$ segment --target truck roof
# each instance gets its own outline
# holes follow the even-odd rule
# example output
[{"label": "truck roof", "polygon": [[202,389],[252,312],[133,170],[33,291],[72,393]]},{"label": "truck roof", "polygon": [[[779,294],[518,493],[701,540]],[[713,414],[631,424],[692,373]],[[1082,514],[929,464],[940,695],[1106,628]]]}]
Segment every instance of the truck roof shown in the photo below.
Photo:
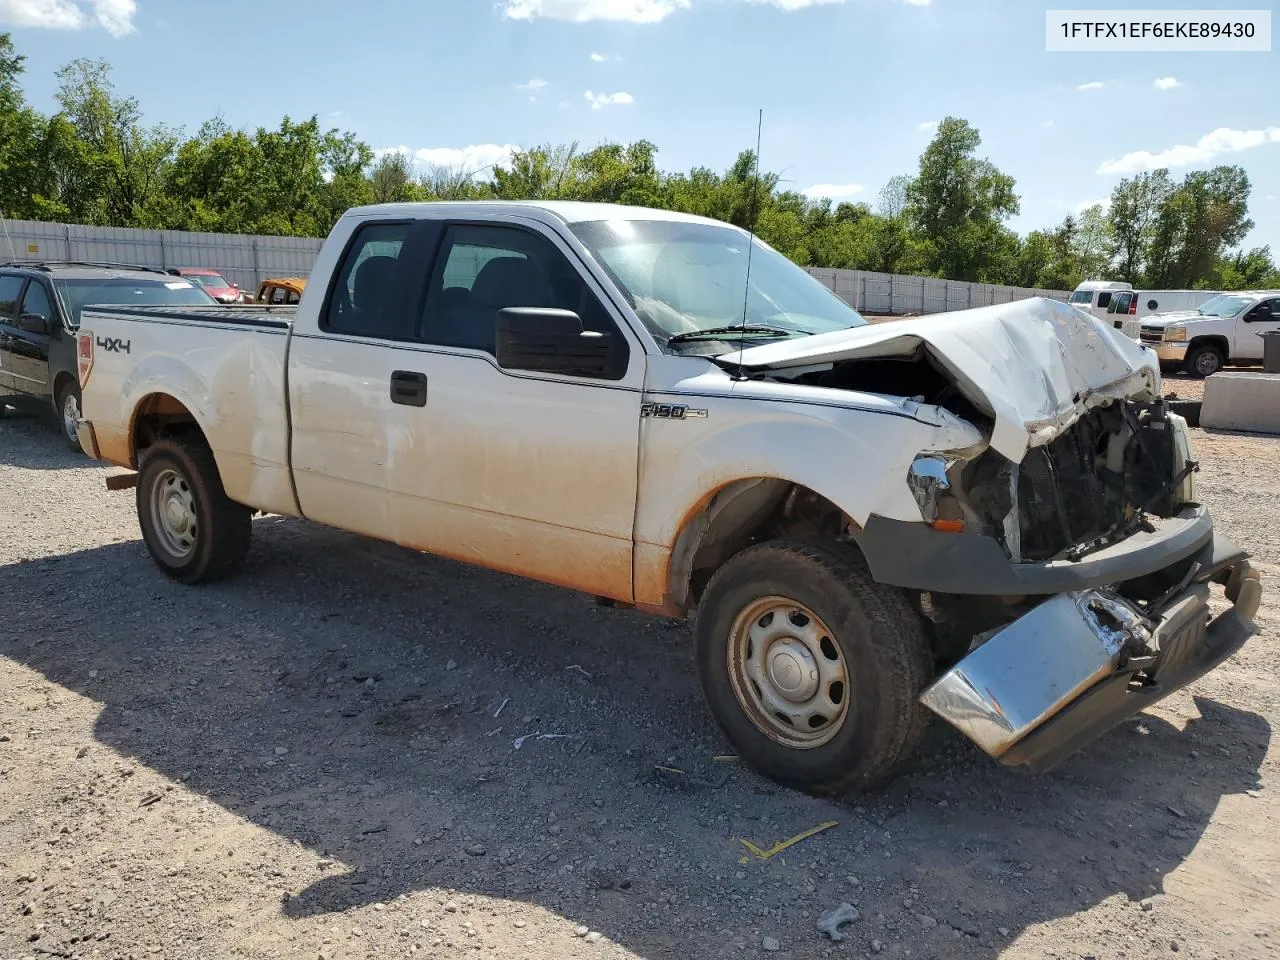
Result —
[{"label": "truck roof", "polygon": [[436,201],[369,205],[350,209],[346,215],[361,219],[373,216],[423,217],[427,215],[450,216],[466,216],[480,210],[492,213],[527,216],[534,211],[549,215],[567,224],[585,222],[622,219],[651,220],[697,223],[740,229],[723,221],[670,210],[597,202],[559,201],[531,201]]}]

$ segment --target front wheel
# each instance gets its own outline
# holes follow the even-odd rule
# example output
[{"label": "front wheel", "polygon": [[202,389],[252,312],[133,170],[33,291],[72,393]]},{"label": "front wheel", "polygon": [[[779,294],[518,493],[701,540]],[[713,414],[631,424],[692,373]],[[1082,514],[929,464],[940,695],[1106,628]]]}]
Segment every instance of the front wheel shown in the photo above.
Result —
[{"label": "front wheel", "polygon": [[898,768],[918,743],[928,719],[917,698],[932,676],[930,648],[918,616],[900,592],[874,583],[861,557],[798,542],[773,541],[747,549],[727,562],[712,578],[700,602],[696,625],[697,661],[703,688],[714,716],[744,760],[773,780],[811,793],[829,795],[870,786]]},{"label": "front wheel", "polygon": [[1185,358],[1186,369],[1194,378],[1205,378],[1218,372],[1225,366],[1225,357],[1218,347],[1210,345],[1201,345],[1193,348]]},{"label": "front wheel", "polygon": [[211,582],[227,576],[242,562],[248,550],[252,526],[250,509],[227,498],[211,451],[203,443],[183,443],[165,439],[144,450],[137,485],[137,509],[143,539],[156,565],[171,578],[186,584]]}]

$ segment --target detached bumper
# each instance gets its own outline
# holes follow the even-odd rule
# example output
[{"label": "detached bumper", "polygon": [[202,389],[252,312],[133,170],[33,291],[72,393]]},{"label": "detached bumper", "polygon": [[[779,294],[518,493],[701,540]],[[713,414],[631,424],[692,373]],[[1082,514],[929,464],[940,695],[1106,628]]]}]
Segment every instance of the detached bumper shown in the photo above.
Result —
[{"label": "detached bumper", "polygon": [[[1055,596],[999,632],[946,673],[921,695],[921,702],[1006,765],[1025,765],[1038,770],[1049,768],[1117,724],[1203,676],[1239,650],[1256,629],[1253,622],[1261,600],[1261,583],[1250,564],[1224,543],[1225,552],[1236,555],[1223,565],[1200,568],[1182,594],[1168,603],[1154,623],[1109,591],[1085,590]],[[1208,581],[1224,582],[1233,607],[1210,621]]]}]

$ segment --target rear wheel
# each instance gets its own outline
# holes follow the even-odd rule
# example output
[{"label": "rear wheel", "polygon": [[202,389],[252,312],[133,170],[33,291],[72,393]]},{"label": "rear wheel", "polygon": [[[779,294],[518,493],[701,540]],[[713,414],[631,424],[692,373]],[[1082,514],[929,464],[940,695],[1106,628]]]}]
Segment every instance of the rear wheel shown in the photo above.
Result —
[{"label": "rear wheel", "polygon": [[696,628],[697,661],[705,694],[716,719],[744,760],[775,781],[812,793],[835,794],[872,785],[897,769],[918,743],[928,718],[917,697],[931,678],[931,650],[919,619],[901,592],[874,583],[861,557],[798,542],[774,541],[749,548],[727,562],[710,581],[699,605]]},{"label": "rear wheel", "polygon": [[1185,362],[1188,373],[1197,378],[1205,378],[1221,370],[1225,365],[1226,358],[1219,347],[1211,345],[1201,345],[1192,348],[1186,357]]},{"label": "rear wheel", "polygon": [[211,582],[227,576],[243,561],[250,543],[252,510],[227,498],[212,453],[203,443],[163,440],[144,450],[137,487],[137,509],[143,538],[156,565],[171,578],[186,584]]},{"label": "rear wheel", "polygon": [[56,403],[63,439],[71,449],[78,452],[83,452],[78,436],[78,422],[81,416],[81,393],[78,385],[69,380],[59,388]]}]

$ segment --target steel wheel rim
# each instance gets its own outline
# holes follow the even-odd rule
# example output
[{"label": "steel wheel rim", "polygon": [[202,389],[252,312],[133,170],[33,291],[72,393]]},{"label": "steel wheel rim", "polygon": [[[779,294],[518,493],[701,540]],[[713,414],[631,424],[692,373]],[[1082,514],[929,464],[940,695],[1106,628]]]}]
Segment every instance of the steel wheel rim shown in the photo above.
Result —
[{"label": "steel wheel rim", "polygon": [[62,408],[62,416],[64,431],[69,439],[76,440],[79,415],[79,406],[74,392],[68,391],[64,398]]},{"label": "steel wheel rim", "polygon": [[1206,376],[1211,375],[1217,371],[1218,367],[1218,363],[1217,356],[1209,351],[1201,354],[1196,360],[1197,367],[1199,372]]},{"label": "steel wheel rim", "polygon": [[792,748],[811,749],[827,744],[842,728],[848,716],[849,677],[844,655],[828,627],[809,608],[787,597],[770,596],[757,599],[742,609],[731,627],[727,651],[727,667],[738,705],[760,731],[774,741]]},{"label": "steel wheel rim", "polygon": [[194,551],[198,532],[198,523],[193,494],[187,481],[175,470],[165,469],[158,475],[152,488],[150,503],[153,527],[164,549],[176,559],[185,559]]}]

